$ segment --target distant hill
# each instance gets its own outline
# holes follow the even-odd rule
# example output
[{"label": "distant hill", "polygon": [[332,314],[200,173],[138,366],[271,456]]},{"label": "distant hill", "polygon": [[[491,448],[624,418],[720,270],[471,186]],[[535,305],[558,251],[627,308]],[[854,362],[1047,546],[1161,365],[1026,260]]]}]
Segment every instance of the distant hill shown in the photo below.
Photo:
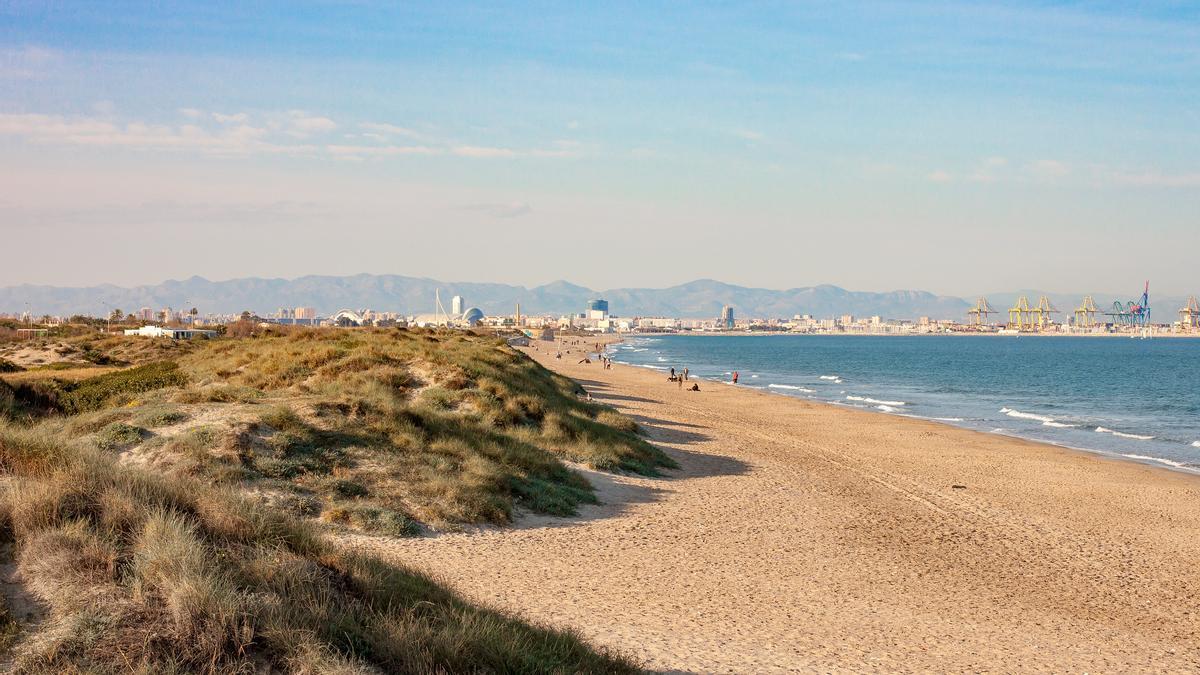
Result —
[{"label": "distant hill", "polygon": [[[26,285],[0,288],[0,311],[19,312],[30,306],[35,314],[68,315],[78,313],[105,315],[112,306],[127,312],[146,306],[156,309],[168,306],[178,309],[197,307],[201,313],[237,313],[247,309],[265,315],[280,307],[313,306],[324,316],[343,308],[367,308],[411,314],[432,312],[435,290],[439,290],[447,308],[453,295],[463,295],[468,306],[476,306],[489,314],[512,313],[519,302],[525,314],[583,312],[589,299],[600,297],[609,300],[612,312],[620,316],[672,316],[690,318],[715,318],[724,304],[732,305],[738,317],[789,317],[801,313],[827,318],[844,314],[890,318],[928,317],[964,320],[971,301],[919,291],[859,292],[828,285],[780,290],[745,287],[704,279],[662,289],[624,288],[597,291],[563,281],[532,287],[490,283],[448,282],[403,276],[362,274],[351,276],[306,276],[294,279],[243,278],[216,282],[199,277],[128,288],[108,285],[80,288]],[[988,296],[996,309],[1006,309],[1015,293]],[[1069,310],[1078,304],[1078,297],[1053,296],[1060,309]],[[1027,292],[1035,302],[1037,292]]]}]

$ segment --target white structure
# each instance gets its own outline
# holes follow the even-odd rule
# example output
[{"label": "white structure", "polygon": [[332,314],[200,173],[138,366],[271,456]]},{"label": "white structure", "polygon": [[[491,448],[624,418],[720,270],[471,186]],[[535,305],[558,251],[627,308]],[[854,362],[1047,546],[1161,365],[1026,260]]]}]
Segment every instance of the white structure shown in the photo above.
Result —
[{"label": "white structure", "polygon": [[212,338],[218,335],[217,331],[190,329],[179,329],[165,328],[157,326],[148,325],[135,329],[125,329],[124,334],[128,336],[159,337],[178,339]]},{"label": "white structure", "polygon": [[451,315],[460,316],[465,312],[463,296],[458,295],[452,297]]}]

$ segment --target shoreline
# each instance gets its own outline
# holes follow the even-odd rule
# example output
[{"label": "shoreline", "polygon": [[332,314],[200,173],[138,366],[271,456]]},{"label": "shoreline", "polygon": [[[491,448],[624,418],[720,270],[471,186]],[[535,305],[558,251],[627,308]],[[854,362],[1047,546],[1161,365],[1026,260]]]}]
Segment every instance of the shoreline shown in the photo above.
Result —
[{"label": "shoreline", "polygon": [[[1200,477],[1200,468],[1172,464],[1172,460],[1146,456],[1136,457],[1109,450],[1070,445],[1042,439],[1029,438],[1015,433],[1008,433],[1001,431],[986,431],[958,425],[951,421],[943,419],[855,406],[837,401],[829,401],[817,398],[809,398],[754,385],[736,385],[745,390],[820,405],[833,406],[859,412],[896,418],[903,418],[941,425],[957,430],[1013,439],[1024,442],[1044,445],[1049,448],[1077,452],[1123,462],[1130,462],[1154,468]],[[666,371],[650,365],[637,364],[613,360],[615,365],[661,373]],[[729,386],[735,386],[725,381],[697,376],[692,376],[694,380]]]},{"label": "shoreline", "polygon": [[[591,641],[625,651],[652,670],[677,672],[843,670],[1191,670],[1200,665],[1200,622],[1187,599],[1200,595],[1200,579],[1191,566],[1200,553],[1200,483],[1194,475],[1077,450],[911,419],[700,381],[702,392],[680,390],[646,369],[617,363],[612,370],[556,358],[549,342],[522,351],[638,421],[651,441],[665,449],[682,467],[658,479],[583,470],[602,502],[566,519],[524,515],[512,529],[447,533],[411,540],[355,541],[443,580],[471,599],[497,605],[533,620],[577,630]],[[581,339],[573,352],[598,341]]]},{"label": "shoreline", "polygon": [[[1036,438],[1005,430],[989,430],[956,423],[952,420],[907,413],[902,411],[871,408],[846,403],[840,400],[830,400],[814,396],[803,396],[785,391],[791,387],[764,386],[745,381],[738,386],[747,389],[798,400],[895,417],[912,419],[941,424],[957,429],[983,434],[1000,436],[1098,456],[1125,462],[1130,462],[1200,477],[1200,466],[1191,466],[1170,458],[1089,446],[1085,444],[1074,444],[1042,438]],[[655,372],[666,372],[666,366],[620,361],[613,361],[617,364]],[[625,342],[625,338],[656,337],[664,334],[632,334],[626,333],[606,341],[605,345]],[[720,384],[730,385],[729,381],[708,378],[694,374],[693,379],[704,380]],[[1196,442],[1191,442],[1191,447],[1199,447]],[[722,335],[736,336],[736,333],[726,333]],[[1187,440],[1180,440],[1179,443],[1188,444]],[[723,334],[709,334],[710,337]],[[1039,337],[1052,337],[1047,334]]]},{"label": "shoreline", "polygon": [[[730,330],[725,331],[630,332],[616,333],[622,337],[690,336],[716,337],[727,336],[748,337],[867,337],[908,338],[947,337],[1057,338],[1112,338],[1143,339],[1140,335],[1129,333],[1090,333],[1076,334],[1072,333],[1032,332],[1008,333],[973,331],[932,332],[918,333],[823,332],[761,331]],[[1151,334],[1148,339],[1168,338],[1175,339],[1200,339],[1200,332],[1192,333],[1179,333],[1164,332]]]}]

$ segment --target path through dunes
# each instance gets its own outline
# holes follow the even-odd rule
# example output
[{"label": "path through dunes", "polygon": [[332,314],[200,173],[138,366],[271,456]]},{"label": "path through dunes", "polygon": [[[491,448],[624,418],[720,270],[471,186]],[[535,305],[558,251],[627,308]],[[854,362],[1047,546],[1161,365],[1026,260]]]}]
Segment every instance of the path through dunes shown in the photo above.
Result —
[{"label": "path through dunes", "polygon": [[572,626],[594,641],[622,649],[658,671],[898,670],[1179,670],[1200,668],[1200,621],[1193,612],[1200,590],[1193,562],[1200,558],[1200,480],[1188,475],[925,422],[822,405],[701,381],[702,392],[681,391],[653,371],[619,366],[612,370],[529,352],[545,364],[580,381],[594,396],[633,416],[683,467],[662,479],[586,474],[599,488],[602,506],[586,507],[577,518],[526,517],[513,530],[486,530],[409,540],[359,538],[355,542],[444,579],[467,595],[555,625]]}]

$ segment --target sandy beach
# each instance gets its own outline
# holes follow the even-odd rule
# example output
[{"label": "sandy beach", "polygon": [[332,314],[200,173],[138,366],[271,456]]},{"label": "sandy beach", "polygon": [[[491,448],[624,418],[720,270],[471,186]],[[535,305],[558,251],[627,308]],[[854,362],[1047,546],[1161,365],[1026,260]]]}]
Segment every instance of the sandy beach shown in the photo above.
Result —
[{"label": "sandy beach", "polygon": [[586,471],[603,501],[572,518],[523,517],[515,528],[477,530],[407,540],[357,539],[355,543],[444,580],[467,596],[545,623],[574,628],[590,640],[622,650],[658,672],[901,671],[1192,671],[1200,669],[1200,572],[1200,478],[1167,470],[928,422],[819,404],[701,380],[701,392],[683,391],[651,370],[556,360],[547,342],[529,356],[581,383],[594,397],[632,416],[682,467],[661,478],[636,478]]}]

